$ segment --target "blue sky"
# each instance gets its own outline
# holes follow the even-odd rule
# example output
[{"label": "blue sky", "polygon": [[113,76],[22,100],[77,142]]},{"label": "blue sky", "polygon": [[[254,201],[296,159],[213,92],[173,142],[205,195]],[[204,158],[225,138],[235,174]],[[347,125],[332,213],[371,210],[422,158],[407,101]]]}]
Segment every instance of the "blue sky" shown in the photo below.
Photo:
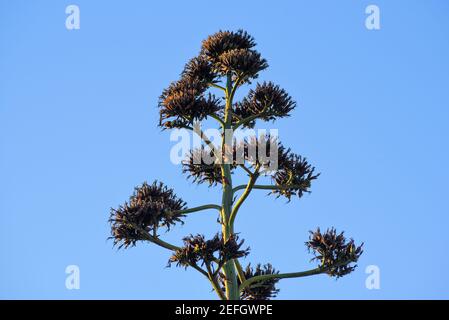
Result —
[{"label": "blue sky", "polygon": [[[289,203],[256,190],[237,216],[237,230],[253,250],[246,262],[270,262],[282,272],[299,271],[314,267],[304,245],[310,229],[333,226],[366,245],[356,272],[336,281],[325,275],[281,281],[279,299],[374,299],[449,298],[449,235],[448,152],[449,120],[449,5],[448,1],[227,1],[226,11],[222,2],[204,1],[75,1],[0,1],[0,298],[113,299],[215,299],[208,282],[193,270],[165,268],[169,252],[147,243],[128,250],[117,251],[107,239],[109,209],[126,201],[135,185],[158,178],[170,186],[192,206],[220,201],[219,190],[190,184],[168,157],[173,143],[158,127],[157,99],[164,87],[177,78],[185,62],[198,53],[201,40],[220,29],[245,29],[256,38],[258,49],[270,64],[259,80],[271,80],[288,90],[299,103],[292,117],[260,127],[277,128],[282,142],[310,160],[322,174],[312,187],[312,193]],[[176,243],[185,235],[198,232],[212,235],[218,228],[215,211],[193,213],[182,226],[167,234],[166,239]],[[380,7],[381,30],[372,31],[365,29],[365,7],[373,3]],[[65,7],[77,3],[81,12],[81,30],[65,29]],[[74,264],[80,267],[80,290],[66,290],[65,267]],[[365,268],[372,264],[380,267],[380,290],[367,290]]]}]

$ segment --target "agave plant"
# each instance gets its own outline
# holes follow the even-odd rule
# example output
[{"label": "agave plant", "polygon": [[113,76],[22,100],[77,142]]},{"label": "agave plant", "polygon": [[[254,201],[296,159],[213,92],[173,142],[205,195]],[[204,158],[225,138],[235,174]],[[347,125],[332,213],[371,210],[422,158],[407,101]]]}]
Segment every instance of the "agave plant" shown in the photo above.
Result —
[{"label": "agave plant", "polygon": [[[167,129],[177,128],[190,130],[202,138],[202,147],[190,151],[183,163],[182,171],[196,183],[219,187],[222,193],[222,204],[208,204],[189,208],[185,202],[175,195],[174,191],[161,182],[145,183],[136,188],[128,202],[111,211],[110,221],[112,238],[117,246],[127,248],[141,241],[148,241],[171,251],[168,264],[186,268],[194,268],[208,279],[220,299],[227,300],[250,299],[263,300],[275,297],[278,292],[276,285],[280,279],[323,274],[338,278],[353,271],[362,252],[362,245],[357,246],[352,239],[347,239],[332,228],[323,233],[318,229],[311,234],[306,246],[314,255],[313,260],[318,262],[318,266],[308,271],[281,273],[273,268],[271,264],[242,267],[240,260],[249,254],[249,250],[235,232],[234,224],[237,214],[252,191],[257,189],[266,190],[277,197],[284,197],[289,201],[294,197],[300,198],[310,191],[311,184],[319,176],[305,158],[284,147],[276,138],[269,136],[255,136],[237,142],[232,133],[239,128],[253,128],[257,121],[273,121],[288,116],[297,105],[285,90],[270,82],[259,83],[240,101],[234,102],[235,92],[244,85],[250,85],[269,64],[255,49],[255,39],[243,30],[235,31],[219,31],[203,41],[199,54],[187,63],[178,81],[172,83],[162,93],[159,99],[160,127]],[[168,230],[177,223],[182,223],[189,213],[203,210],[217,210],[219,214],[220,233],[208,240],[202,234],[185,236],[182,246],[176,246],[161,239],[160,230]],[[218,122],[222,138],[219,146],[215,145],[199,128],[197,124],[209,118]],[[248,177],[248,183],[234,186],[232,177],[240,171]],[[260,151],[276,152],[276,160],[261,158]],[[271,176],[271,184],[256,184],[260,176]],[[212,91],[218,92],[222,95],[217,97]],[[238,155],[242,161],[237,161]]]}]

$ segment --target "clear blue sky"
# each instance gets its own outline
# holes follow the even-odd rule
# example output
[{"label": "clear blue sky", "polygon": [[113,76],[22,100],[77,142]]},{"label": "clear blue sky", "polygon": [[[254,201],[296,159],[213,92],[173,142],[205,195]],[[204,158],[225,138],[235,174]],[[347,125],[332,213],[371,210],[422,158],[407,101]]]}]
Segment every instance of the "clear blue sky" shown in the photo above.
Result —
[{"label": "clear blue sky", "polygon": [[[271,67],[260,76],[286,88],[299,104],[292,117],[273,124],[285,144],[309,159],[322,174],[309,194],[288,204],[256,191],[237,217],[237,230],[253,250],[247,262],[270,262],[282,272],[305,270],[314,267],[304,245],[310,229],[332,226],[365,243],[365,251],[354,274],[336,281],[324,275],[308,278],[282,280],[278,299],[333,298],[380,299],[449,298],[449,196],[448,191],[449,171],[449,3],[445,1],[236,1],[219,2],[209,1],[75,1],[81,11],[81,30],[69,31],[65,28],[65,8],[71,1],[0,1],[0,298],[55,298],[60,299],[101,298],[147,299],[184,298],[199,299],[216,298],[207,281],[194,271],[165,267],[169,253],[158,247],[144,244],[129,250],[114,250],[109,237],[108,211],[125,201],[135,185],[158,178],[174,188],[191,206],[219,201],[219,191],[191,184],[169,160],[169,134],[158,129],[157,101],[162,89],[177,78],[185,62],[199,51],[201,40],[220,29],[244,29],[251,33]],[[185,225],[166,235],[175,244],[186,234],[200,232],[210,235],[218,228],[215,211],[191,214]],[[380,6],[381,30],[371,32],[365,28],[365,7],[372,3]],[[365,267],[378,264],[381,274],[381,290],[365,289]],[[65,289],[66,265],[77,264],[81,270],[80,290]]]}]

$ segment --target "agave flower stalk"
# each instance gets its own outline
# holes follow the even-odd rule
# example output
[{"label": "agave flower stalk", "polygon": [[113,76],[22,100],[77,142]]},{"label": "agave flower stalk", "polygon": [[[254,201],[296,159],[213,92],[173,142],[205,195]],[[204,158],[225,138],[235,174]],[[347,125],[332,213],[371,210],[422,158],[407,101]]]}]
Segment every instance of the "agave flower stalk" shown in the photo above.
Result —
[{"label": "agave flower stalk", "polygon": [[[208,280],[220,299],[227,300],[262,300],[274,298],[280,290],[275,286],[282,279],[324,274],[338,278],[354,271],[356,263],[362,253],[362,245],[357,246],[352,239],[347,240],[344,235],[332,228],[323,233],[318,229],[310,234],[306,246],[314,255],[313,261],[318,261],[318,266],[309,270],[281,273],[273,268],[271,264],[242,267],[240,260],[246,257],[250,251],[235,232],[236,217],[253,191],[266,190],[277,197],[285,197],[289,203],[293,197],[300,198],[310,191],[311,184],[319,175],[305,157],[295,154],[274,137],[269,136],[251,137],[238,142],[234,136],[234,130],[241,128],[254,128],[258,121],[274,121],[288,116],[297,105],[285,90],[271,82],[258,83],[241,101],[234,101],[237,90],[243,86],[250,85],[268,65],[255,48],[255,39],[243,30],[235,31],[219,31],[203,41],[199,54],[187,63],[179,80],[172,83],[162,93],[159,99],[160,127],[164,129],[181,128],[190,130],[202,139],[202,147],[190,151],[182,165],[182,171],[197,184],[206,183],[210,187],[219,186],[222,194],[221,204],[207,204],[190,207],[162,182],[144,183],[136,188],[127,202],[115,209],[110,209],[111,237],[120,249],[134,246],[141,241],[146,241],[162,247],[172,252],[167,265],[196,269]],[[189,214],[206,210],[216,210],[219,214],[219,232],[209,241],[201,234],[185,236],[181,245],[174,245],[161,239],[160,230],[169,230],[176,224],[182,223]],[[222,137],[220,146],[216,146],[199,128],[198,123],[211,117],[218,123]],[[249,177],[246,184],[234,185],[232,177],[239,172]],[[260,158],[260,150],[276,152],[276,160]],[[257,184],[262,175],[271,178],[272,184]],[[235,161],[238,155],[242,156],[243,162]],[[218,91],[222,97],[215,96]],[[204,158],[211,158],[207,163]]]}]

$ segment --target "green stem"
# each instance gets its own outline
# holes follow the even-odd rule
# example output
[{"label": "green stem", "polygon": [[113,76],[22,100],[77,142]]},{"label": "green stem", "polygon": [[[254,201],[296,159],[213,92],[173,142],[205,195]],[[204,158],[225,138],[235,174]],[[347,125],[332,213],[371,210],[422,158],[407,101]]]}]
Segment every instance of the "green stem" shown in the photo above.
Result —
[{"label": "green stem", "polygon": [[217,150],[217,148],[214,143],[212,143],[206,134],[200,129],[193,128],[193,131],[208,145],[211,149],[212,150]]},{"label": "green stem", "polygon": [[210,281],[214,289],[220,298],[222,300],[226,300],[226,297],[221,289],[217,280],[216,276],[212,270],[210,266],[210,264],[206,264],[206,269],[207,267],[209,281]]},{"label": "green stem", "polygon": [[183,128],[193,131],[212,149],[210,150],[217,150],[217,149],[214,143],[212,143],[205,133],[201,130],[201,129],[185,125],[187,126],[183,126]]},{"label": "green stem", "polygon": [[139,232],[144,238],[144,240],[147,240],[156,244],[166,249],[174,251],[178,250],[182,249],[181,248],[164,241],[157,237],[150,234],[145,230],[141,228],[135,224],[134,223],[126,222],[128,224],[133,228]]},{"label": "green stem", "polygon": [[211,117],[217,121],[223,128],[224,125],[224,121],[218,116],[214,114],[211,114],[210,117]]},{"label": "green stem", "polygon": [[245,281],[240,285],[239,290],[240,291],[254,283],[259,282],[261,282],[273,279],[296,278],[303,277],[320,274],[326,272],[327,270],[328,269],[320,268],[316,268],[311,270],[301,272],[297,272],[280,274],[273,274],[261,275],[250,278]]},{"label": "green stem", "polygon": [[[252,189],[271,190],[284,190],[297,188],[301,188],[304,186],[298,185],[280,185],[282,186],[274,185],[253,185]],[[234,188],[233,191],[234,193],[242,189],[244,189],[248,186],[243,184],[244,185],[239,185]]]},{"label": "green stem", "polygon": [[214,83],[208,83],[209,86],[225,91],[226,91],[226,88],[223,87]]},{"label": "green stem", "polygon": [[246,186],[245,190],[238,200],[234,206],[231,213],[230,218],[229,224],[230,224],[232,231],[234,227],[234,222],[239,209],[251,192],[258,177],[259,173],[258,174],[259,166],[257,165],[254,173],[252,173],[248,182]]},{"label": "green stem", "polygon": [[250,122],[252,122],[251,121],[263,116],[268,109],[269,105],[270,104],[266,104],[262,110],[262,111],[257,114],[252,115],[240,120],[234,125],[233,129],[235,130],[241,126]]},{"label": "green stem", "polygon": [[149,239],[149,240],[162,247],[170,250],[177,251],[175,250],[180,250],[181,248],[164,241],[157,237],[153,237],[151,236],[150,235],[151,239]]},{"label": "green stem", "polygon": [[210,209],[215,209],[219,211],[221,211],[221,206],[213,204],[209,204],[200,206],[196,207],[190,208],[183,210],[175,211],[172,213],[179,214],[185,214],[200,211]]},{"label": "green stem", "polygon": [[[310,276],[324,273],[328,272],[331,268],[329,267],[319,267],[306,271],[289,273],[277,274],[273,274],[261,275],[253,277],[248,279],[240,285],[239,290],[240,291],[254,283],[261,282],[273,279],[297,278]],[[332,268],[336,268],[340,266],[346,265],[354,261],[350,259],[334,264]]]},{"label": "green stem", "polygon": [[253,173],[251,172],[249,168],[248,168],[243,164],[238,165],[246,172],[247,172],[250,177]]},{"label": "green stem", "polygon": [[189,262],[189,265],[193,268],[198,271],[206,277],[209,278],[208,275],[209,274],[202,269],[196,265],[194,264],[190,264]]},{"label": "green stem", "polygon": [[232,105],[232,101],[234,97],[236,91],[239,85],[240,85],[241,78],[239,75],[236,80],[233,86],[231,86],[230,97],[231,103],[231,107]]},{"label": "green stem", "polygon": [[[232,190],[232,180],[230,164],[231,161],[225,161],[229,159],[224,159],[221,164],[222,182],[223,187],[222,204],[222,224],[223,240],[228,241],[232,235],[232,229],[229,223],[230,215],[231,217],[233,191]],[[222,139],[222,154],[227,158],[233,140],[227,142],[226,136],[227,130],[232,129],[232,79],[231,74],[227,74],[226,93],[225,120],[225,125],[223,126]],[[229,300],[239,300],[239,295],[237,277],[235,267],[233,261],[228,261],[223,265],[223,270],[225,278],[226,298]]]},{"label": "green stem", "polygon": [[241,283],[244,283],[246,280],[246,278],[242,267],[238,259],[234,259],[234,261],[237,271],[239,278]]},{"label": "green stem", "polygon": [[[147,240],[156,244],[166,249],[174,251],[180,250],[181,248],[171,244],[162,240],[156,236],[151,235],[145,230],[132,223],[129,223],[130,225],[131,226],[144,236],[145,240]],[[205,276],[209,278],[208,273],[206,272],[195,264],[191,264],[189,263],[190,266]]]}]

